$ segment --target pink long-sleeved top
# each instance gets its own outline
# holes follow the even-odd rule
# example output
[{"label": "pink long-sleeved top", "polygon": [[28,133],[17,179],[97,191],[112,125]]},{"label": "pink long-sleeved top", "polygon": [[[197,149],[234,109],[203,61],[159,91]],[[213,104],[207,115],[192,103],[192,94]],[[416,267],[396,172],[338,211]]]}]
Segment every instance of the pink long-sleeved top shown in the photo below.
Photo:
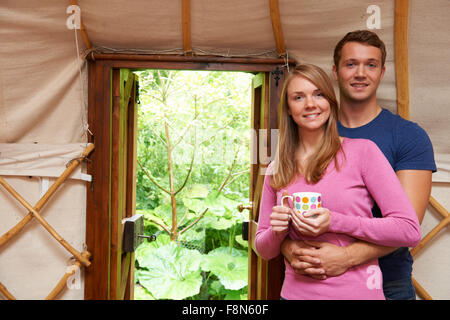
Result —
[{"label": "pink long-sleeved top", "polygon": [[[415,247],[420,241],[420,227],[415,211],[390,164],[375,144],[369,140],[344,138],[341,149],[337,155],[339,171],[335,167],[334,160],[330,162],[322,179],[317,184],[308,184],[300,173],[293,182],[283,189],[277,191],[270,186],[270,175],[266,175],[263,188],[257,232],[255,238],[255,248],[262,258],[268,260],[278,256],[280,252],[280,245],[287,235],[294,240],[311,240],[328,242],[340,246],[346,246],[358,239],[384,246],[401,247]],[[382,288],[382,275],[376,258],[369,262],[349,269],[342,275],[321,280],[317,280],[307,276],[296,274],[287,261],[281,296],[286,299],[359,299],[385,299]],[[274,233],[270,225],[270,215],[274,206],[280,205],[282,190],[286,190],[291,195],[296,192],[317,192],[322,194],[322,207],[329,209],[331,213],[331,222],[328,232],[316,237],[303,236],[290,225],[289,232],[281,235]],[[375,202],[379,205],[384,218],[373,218],[371,210]]]}]

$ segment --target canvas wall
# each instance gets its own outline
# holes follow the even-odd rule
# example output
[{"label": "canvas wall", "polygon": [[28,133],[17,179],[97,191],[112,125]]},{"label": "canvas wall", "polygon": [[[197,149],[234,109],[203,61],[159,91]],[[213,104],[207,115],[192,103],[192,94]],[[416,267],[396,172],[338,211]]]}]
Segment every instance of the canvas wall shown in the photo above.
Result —
[{"label": "canvas wall", "polygon": [[[86,65],[82,55],[85,49],[79,33],[67,28],[67,20],[71,14],[66,12],[70,1],[50,0],[3,0],[0,6],[0,143],[14,144],[18,150],[26,149],[27,144],[66,145],[86,142],[87,80]],[[449,209],[450,158],[449,129],[450,114],[448,100],[450,67],[447,63],[450,51],[449,23],[447,17],[450,7],[450,2],[445,0],[420,1],[412,0],[410,4],[408,41],[409,49],[410,97],[411,120],[420,124],[429,134],[434,147],[438,170],[433,176],[433,196]],[[369,6],[376,5],[380,10],[381,26],[375,30],[386,43],[388,51],[385,76],[378,92],[379,104],[396,113],[395,69],[393,34],[394,1],[349,0],[332,2],[323,0],[280,0],[280,15],[288,55],[304,62],[316,63],[331,72],[333,46],[348,31],[367,28],[367,22],[374,14],[366,12]],[[111,0],[107,1],[80,0],[81,15],[90,40],[99,51],[143,52],[165,54],[182,53],[181,12],[179,1],[132,1]],[[192,0],[192,47],[196,54],[217,54],[228,56],[275,57],[276,53],[267,1],[226,1]],[[42,299],[65,271],[70,255],[37,224],[32,223],[23,234],[0,250],[0,281],[18,298]],[[44,216],[77,250],[82,250],[85,237],[85,211],[86,181],[72,178],[44,209]],[[414,276],[435,299],[450,299],[450,277],[446,266],[450,265],[450,236],[447,228],[415,258]],[[7,180],[31,203],[36,202],[40,195],[41,181],[38,176],[29,176],[17,165],[16,175],[8,176]],[[5,232],[27,212],[1,189],[0,194],[0,235]],[[429,207],[421,228],[424,235],[439,222],[439,215]],[[83,288],[65,291],[61,299],[83,299]],[[77,42],[81,58],[77,57]]]}]

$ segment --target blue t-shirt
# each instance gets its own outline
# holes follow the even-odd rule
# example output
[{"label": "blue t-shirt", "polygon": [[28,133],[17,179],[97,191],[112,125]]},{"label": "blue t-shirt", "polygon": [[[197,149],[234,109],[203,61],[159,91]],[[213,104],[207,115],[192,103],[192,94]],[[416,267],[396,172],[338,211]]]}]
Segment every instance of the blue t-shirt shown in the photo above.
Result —
[{"label": "blue t-shirt", "polygon": [[[338,131],[341,136],[351,138],[362,138],[371,140],[376,143],[391,165],[394,171],[405,170],[430,170],[436,173],[436,165],[434,159],[433,147],[427,134],[418,124],[404,119],[383,108],[379,115],[367,124],[356,128],[346,128],[338,121]],[[413,259],[407,247],[397,249],[397,250],[383,257],[379,258],[379,263],[383,276],[383,281],[392,281],[406,278],[411,275]],[[376,202],[372,210],[374,217],[382,217],[380,210]]]}]

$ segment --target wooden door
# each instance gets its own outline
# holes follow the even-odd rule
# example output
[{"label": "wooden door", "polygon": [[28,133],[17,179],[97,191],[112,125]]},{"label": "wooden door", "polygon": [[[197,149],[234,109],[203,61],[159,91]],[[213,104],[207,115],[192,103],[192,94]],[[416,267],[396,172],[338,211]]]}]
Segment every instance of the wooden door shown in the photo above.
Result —
[{"label": "wooden door", "polygon": [[278,68],[276,72],[265,72],[257,74],[253,80],[252,111],[251,118],[252,130],[251,153],[250,194],[251,207],[249,221],[249,275],[248,298],[252,300],[279,299],[283,279],[284,269],[283,260],[281,256],[270,261],[266,261],[259,257],[254,248],[254,237],[256,232],[259,212],[262,188],[265,176],[264,174],[268,164],[268,159],[275,151],[273,146],[271,146],[271,135],[275,133],[270,131],[277,128],[277,110],[280,91],[283,79],[279,77]]},{"label": "wooden door", "polygon": [[112,107],[111,130],[111,177],[110,236],[110,262],[109,299],[133,299],[134,277],[134,252],[124,253],[122,249],[123,231],[123,225],[122,220],[133,215],[135,211],[136,195],[136,174],[137,124],[136,88],[137,76],[128,69],[112,69]]},{"label": "wooden door", "polygon": [[[123,295],[125,299],[132,297],[133,265],[134,260],[131,255],[123,255],[121,246],[122,240],[122,229],[121,218],[132,215],[134,203],[134,164],[135,148],[136,112],[133,92],[129,95],[128,106],[123,101],[121,109],[121,92],[126,92],[126,82],[130,86],[131,82],[123,80],[131,76],[128,71],[119,71],[125,68],[144,69],[163,69],[265,72],[264,92],[260,95],[273,106],[269,110],[270,116],[267,120],[271,128],[276,128],[276,116],[279,93],[282,85],[283,74],[280,79],[280,69],[284,70],[286,59],[209,57],[203,56],[171,56],[108,54],[94,54],[88,56],[89,68],[89,105],[88,116],[90,133],[89,141],[96,146],[87,165],[87,173],[93,176],[86,193],[86,243],[88,251],[92,254],[90,267],[85,269],[85,299],[120,299]],[[272,270],[276,270],[280,276],[280,268],[270,268],[272,262],[268,264],[269,288],[268,294],[259,294],[259,297],[273,297],[270,292],[274,286],[270,280]],[[256,182],[256,175],[252,175],[252,189]],[[119,188],[127,180],[125,191]],[[250,299],[256,299],[256,294],[249,293]],[[288,60],[289,65],[293,67],[295,60]],[[125,120],[129,122],[128,129],[124,129]],[[250,282],[250,287],[253,292],[256,287]],[[120,141],[127,141],[127,148]],[[126,112],[129,116],[127,120],[123,116]],[[122,167],[122,176],[117,172]],[[127,156],[124,156],[124,147],[127,151]],[[137,89],[131,87],[131,93]],[[261,109],[256,112],[261,116]],[[114,118],[111,115],[114,108]],[[279,288],[273,291],[279,293]],[[250,200],[254,199],[252,194]]]}]

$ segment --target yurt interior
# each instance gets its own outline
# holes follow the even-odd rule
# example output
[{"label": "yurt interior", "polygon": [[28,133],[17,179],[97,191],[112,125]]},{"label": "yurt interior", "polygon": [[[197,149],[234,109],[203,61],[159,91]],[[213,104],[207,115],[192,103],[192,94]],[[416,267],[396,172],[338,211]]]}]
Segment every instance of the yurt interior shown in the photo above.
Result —
[{"label": "yurt interior", "polygon": [[[412,282],[417,300],[450,300],[450,214],[450,107],[449,103],[450,85],[450,0],[348,0],[336,1],[314,0],[171,0],[100,1],[88,0],[2,0],[0,6],[0,221],[0,300],[63,300],[210,299],[279,300],[287,262],[282,255],[266,261],[259,255],[254,245],[266,170],[269,162],[275,159],[280,116],[278,109],[284,81],[297,64],[316,64],[329,75],[339,101],[339,87],[333,75],[333,52],[336,45],[349,31],[368,30],[378,35],[386,47],[385,73],[376,93],[378,106],[420,126],[427,134],[432,144],[436,169],[431,176],[431,192],[420,227],[421,239],[417,246],[407,248],[413,258]],[[196,161],[207,148],[197,148],[181,170],[170,157],[176,143],[187,143],[195,136],[187,133],[202,116],[207,119],[217,118],[216,128],[237,130],[237,119],[243,119],[250,132],[241,157],[231,157],[232,173],[216,166],[195,171]],[[168,123],[169,112],[144,116],[145,97],[154,97],[162,106],[167,100],[154,96],[158,85],[163,88],[186,71],[218,72],[197,86],[194,100],[180,99],[184,111],[176,123]],[[246,119],[229,96],[217,98],[228,101],[234,118],[213,111],[206,116],[196,109],[203,101],[217,103],[204,89],[230,84],[229,92],[238,88],[238,72],[248,81]],[[203,225],[203,234],[229,250],[220,250],[207,243],[201,251],[182,245],[181,236]],[[202,178],[202,174],[221,175],[226,179],[217,191],[192,182]],[[141,152],[141,146],[156,151],[158,142],[169,158],[161,167],[150,167],[157,151]],[[176,285],[165,281],[164,268],[184,272],[195,265],[192,275],[181,275]],[[153,118],[152,126],[160,125],[158,133],[139,138],[149,127],[139,120]],[[214,261],[223,261],[227,274],[214,267]],[[178,255],[176,262],[165,263],[170,254]],[[240,181],[239,188],[230,190],[231,181]],[[155,206],[150,209],[142,207],[143,200]],[[189,143],[180,149],[190,155]],[[195,209],[202,204],[211,206],[205,210]],[[160,213],[163,207],[168,210],[167,218]],[[237,280],[237,274],[245,274],[245,280]],[[190,74],[184,81],[196,82]],[[144,253],[153,254],[152,258],[142,258]],[[220,215],[213,224],[213,213]],[[154,195],[163,195],[158,203]],[[154,289],[158,278],[160,289]],[[168,129],[174,132],[169,140]],[[244,162],[250,165],[237,169]]]}]

